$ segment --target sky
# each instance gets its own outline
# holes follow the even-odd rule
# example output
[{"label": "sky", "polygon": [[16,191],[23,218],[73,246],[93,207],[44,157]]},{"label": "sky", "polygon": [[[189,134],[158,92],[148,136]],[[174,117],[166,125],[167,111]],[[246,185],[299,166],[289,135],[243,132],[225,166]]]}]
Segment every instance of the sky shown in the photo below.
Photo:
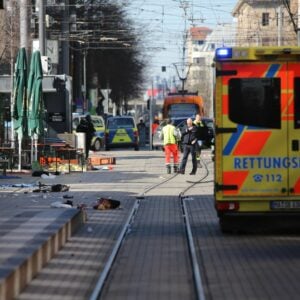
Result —
[{"label": "sky", "polygon": [[218,24],[231,23],[233,20],[231,13],[238,0],[191,0],[187,1],[179,0],[129,0],[130,4],[127,10],[130,16],[134,21],[137,33],[142,35],[142,40],[146,49],[146,57],[150,68],[149,70],[150,76],[163,75],[161,71],[161,66],[166,66],[166,75],[169,76],[176,73],[174,64],[182,62],[184,29],[194,26],[199,27],[208,27],[212,29]]}]

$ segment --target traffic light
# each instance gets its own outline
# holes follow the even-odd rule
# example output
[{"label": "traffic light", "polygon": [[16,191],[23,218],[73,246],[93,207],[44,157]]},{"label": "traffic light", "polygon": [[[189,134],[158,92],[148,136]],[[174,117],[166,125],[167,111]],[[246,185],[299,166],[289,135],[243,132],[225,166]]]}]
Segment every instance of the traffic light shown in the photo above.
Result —
[{"label": "traffic light", "polygon": [[148,99],[147,102],[147,108],[149,111],[150,107],[150,99]]},{"label": "traffic light", "polygon": [[162,66],[161,68],[162,72],[166,72],[166,66]]}]

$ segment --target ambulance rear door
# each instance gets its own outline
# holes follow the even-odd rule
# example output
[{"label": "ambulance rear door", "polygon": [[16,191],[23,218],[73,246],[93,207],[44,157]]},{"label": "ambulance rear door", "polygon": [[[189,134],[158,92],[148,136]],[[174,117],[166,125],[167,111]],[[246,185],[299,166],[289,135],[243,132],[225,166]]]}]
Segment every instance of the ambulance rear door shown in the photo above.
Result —
[{"label": "ambulance rear door", "polygon": [[[216,153],[216,200],[240,198],[238,200],[249,199],[262,199],[269,196],[287,197],[290,192],[291,179],[289,178],[290,150],[292,134],[292,112],[293,92],[288,84],[288,64],[284,62],[275,63],[267,61],[237,62],[225,61],[218,64],[217,75],[217,93],[221,101],[216,103],[216,130],[217,136]],[[295,156],[299,157],[299,151]],[[297,138],[293,134],[293,139]]]}]

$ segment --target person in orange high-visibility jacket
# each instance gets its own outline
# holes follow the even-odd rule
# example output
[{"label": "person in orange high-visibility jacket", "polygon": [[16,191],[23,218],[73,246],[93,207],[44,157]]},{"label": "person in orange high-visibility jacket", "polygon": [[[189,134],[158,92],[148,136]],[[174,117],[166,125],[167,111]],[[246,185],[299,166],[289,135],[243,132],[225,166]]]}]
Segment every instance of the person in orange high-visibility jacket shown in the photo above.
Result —
[{"label": "person in orange high-visibility jacket", "polygon": [[165,162],[167,170],[167,173],[170,174],[171,172],[171,154],[173,157],[173,165],[175,174],[178,171],[179,157],[177,141],[180,140],[180,135],[181,137],[180,131],[176,129],[176,127],[172,124],[172,120],[168,118],[167,124],[168,125],[164,126],[161,132],[160,137],[163,141],[165,153]]}]

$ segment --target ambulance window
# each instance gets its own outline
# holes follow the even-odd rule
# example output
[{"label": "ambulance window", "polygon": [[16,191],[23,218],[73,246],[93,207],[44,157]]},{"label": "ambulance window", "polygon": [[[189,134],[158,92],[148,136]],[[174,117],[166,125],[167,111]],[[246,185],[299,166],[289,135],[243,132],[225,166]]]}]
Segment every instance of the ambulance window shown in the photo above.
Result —
[{"label": "ambulance window", "polygon": [[295,99],[294,100],[294,112],[295,110],[294,127],[296,128],[300,128],[300,79],[299,77],[295,77],[294,80],[294,87],[295,89],[294,94]]},{"label": "ambulance window", "polygon": [[280,78],[233,78],[229,80],[229,119],[234,122],[240,124],[260,127],[275,128],[281,128],[280,96]]}]

